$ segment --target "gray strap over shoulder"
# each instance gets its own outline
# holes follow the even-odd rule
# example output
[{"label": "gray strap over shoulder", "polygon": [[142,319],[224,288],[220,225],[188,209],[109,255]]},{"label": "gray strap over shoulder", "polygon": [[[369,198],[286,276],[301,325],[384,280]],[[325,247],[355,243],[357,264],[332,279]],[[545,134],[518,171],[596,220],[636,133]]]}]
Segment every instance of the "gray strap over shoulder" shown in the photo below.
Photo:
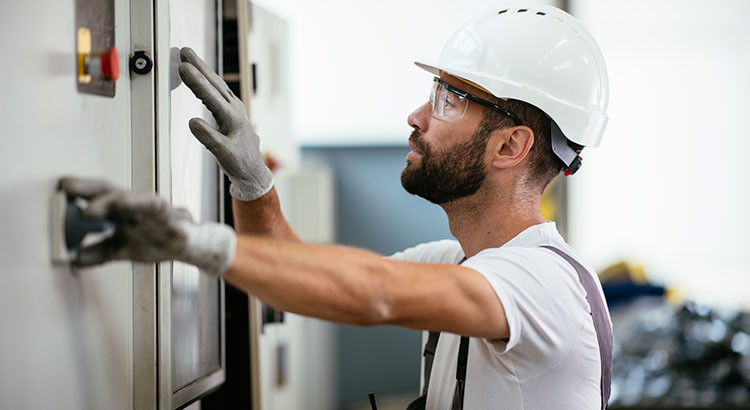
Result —
[{"label": "gray strap over shoulder", "polygon": [[586,293],[586,297],[590,307],[598,342],[601,362],[601,408],[605,410],[609,400],[611,389],[612,361],[613,357],[613,338],[611,326],[607,312],[605,302],[601,296],[596,282],[586,268],[576,260],[561,250],[551,246],[541,246],[544,248],[551,250],[567,261],[576,271],[580,281]]},{"label": "gray strap over shoulder", "polygon": [[422,394],[426,396],[430,380],[431,372],[433,363],[436,350],[437,343],[439,339],[440,332],[429,332],[428,340],[425,346],[423,355],[425,360],[424,367],[424,382]]},{"label": "gray strap over shoulder", "polygon": [[[541,246],[554,252],[563,258],[576,270],[580,282],[584,288],[591,311],[599,347],[601,363],[601,409],[606,409],[611,391],[611,383],[613,348],[613,342],[612,331],[607,312],[605,301],[601,298],[597,284],[585,267],[560,249],[550,246]],[[424,371],[424,384],[422,395],[416,400],[410,404],[407,410],[420,409],[426,408],[426,398],[430,380],[431,371],[440,332],[430,332],[424,351],[425,362]],[[458,360],[456,389],[451,409],[462,409],[466,374],[466,367],[468,352],[468,338],[462,336]]]},{"label": "gray strap over shoulder", "polygon": [[[431,372],[438,342],[440,336],[440,332],[429,332],[428,339],[423,351],[424,361],[424,383],[421,397],[409,404],[407,410],[424,409],[426,406],[426,399],[430,381]],[[459,410],[463,408],[463,401],[469,342],[469,337],[461,337],[457,367],[457,382],[452,405],[451,410]],[[459,265],[466,261],[466,256],[459,263]]]}]

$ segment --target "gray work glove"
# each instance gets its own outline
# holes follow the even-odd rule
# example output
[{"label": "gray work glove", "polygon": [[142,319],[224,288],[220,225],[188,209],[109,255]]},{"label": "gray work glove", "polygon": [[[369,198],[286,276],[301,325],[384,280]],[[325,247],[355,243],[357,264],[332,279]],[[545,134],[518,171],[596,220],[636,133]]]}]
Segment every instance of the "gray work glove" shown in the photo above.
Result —
[{"label": "gray work glove", "polygon": [[228,86],[192,49],[185,47],[179,52],[182,62],[179,66],[179,74],[183,81],[203,103],[213,115],[219,127],[218,131],[202,118],[194,118],[190,120],[189,127],[194,136],[216,157],[219,164],[231,181],[230,193],[233,197],[243,201],[254,200],[266,194],[273,185],[273,175],[266,165],[259,147],[260,141],[249,122],[243,102],[235,96]]},{"label": "gray work glove", "polygon": [[72,263],[77,266],[92,266],[112,260],[127,260],[139,262],[157,262],[167,260],[178,260],[196,266],[206,273],[219,276],[225,272],[233,261],[236,248],[236,237],[234,231],[226,225],[211,222],[195,223],[186,209],[173,208],[167,201],[152,194],[126,191],[114,187],[105,181],[94,179],[66,177],[59,180],[59,188],[70,197],[78,197],[88,200],[88,206],[82,212],[83,218],[106,219],[116,223],[113,235],[95,244],[81,247]]}]

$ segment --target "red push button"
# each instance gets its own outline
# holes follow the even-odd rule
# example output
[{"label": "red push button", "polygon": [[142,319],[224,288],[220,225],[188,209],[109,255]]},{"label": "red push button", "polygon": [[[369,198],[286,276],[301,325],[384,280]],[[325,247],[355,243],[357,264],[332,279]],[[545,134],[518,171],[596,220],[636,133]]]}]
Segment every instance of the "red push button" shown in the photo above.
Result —
[{"label": "red push button", "polygon": [[101,72],[103,77],[110,80],[115,81],[119,78],[119,59],[118,52],[115,45],[108,50],[104,52],[100,55],[101,65]]}]

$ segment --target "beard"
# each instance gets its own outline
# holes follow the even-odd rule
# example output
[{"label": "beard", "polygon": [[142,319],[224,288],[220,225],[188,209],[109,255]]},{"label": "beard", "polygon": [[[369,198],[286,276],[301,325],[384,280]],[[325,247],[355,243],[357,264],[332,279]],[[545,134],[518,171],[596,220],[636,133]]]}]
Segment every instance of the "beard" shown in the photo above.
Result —
[{"label": "beard", "polygon": [[409,139],[421,154],[420,164],[407,164],[401,175],[401,183],[405,190],[411,194],[416,195],[436,204],[440,205],[475,194],[484,182],[487,176],[484,156],[486,149],[487,135],[479,130],[473,135],[470,141],[459,143],[442,152],[437,152],[433,149],[422,139],[418,130],[414,130]]}]

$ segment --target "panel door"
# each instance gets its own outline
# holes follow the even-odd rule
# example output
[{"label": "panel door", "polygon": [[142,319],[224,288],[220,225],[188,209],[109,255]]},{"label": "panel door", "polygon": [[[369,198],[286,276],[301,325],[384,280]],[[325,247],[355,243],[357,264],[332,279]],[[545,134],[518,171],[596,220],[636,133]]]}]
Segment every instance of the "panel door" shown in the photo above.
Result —
[{"label": "panel door", "polygon": [[130,6],[128,1],[114,1],[115,46],[120,50],[120,76],[113,98],[79,93],[76,83],[76,1],[39,0],[35,2],[4,2],[0,16],[0,40],[8,62],[0,67],[0,117],[3,125],[0,137],[0,329],[0,409],[133,409],[132,312],[132,263],[119,262],[84,270],[76,270],[64,265],[53,265],[50,260],[50,201],[57,179],[64,174],[105,178],[122,187],[132,187],[131,95],[126,56],[130,51]]},{"label": "panel door", "polygon": [[[163,75],[169,79],[157,84],[157,101],[158,191],[175,206],[187,208],[196,220],[218,221],[220,205],[218,168],[214,158],[190,133],[187,122],[194,117],[201,117],[211,121],[211,116],[202,104],[180,80],[177,71],[179,60],[179,48],[186,46],[193,48],[209,65],[216,67],[217,2],[213,0],[173,1],[157,3],[156,21],[157,49],[163,62],[169,61],[168,70],[162,64]],[[224,381],[223,283],[218,279],[201,273],[193,266],[176,262],[160,264],[159,281],[159,325],[160,409],[178,408],[198,398]],[[166,12],[158,8],[169,6]]]}]

